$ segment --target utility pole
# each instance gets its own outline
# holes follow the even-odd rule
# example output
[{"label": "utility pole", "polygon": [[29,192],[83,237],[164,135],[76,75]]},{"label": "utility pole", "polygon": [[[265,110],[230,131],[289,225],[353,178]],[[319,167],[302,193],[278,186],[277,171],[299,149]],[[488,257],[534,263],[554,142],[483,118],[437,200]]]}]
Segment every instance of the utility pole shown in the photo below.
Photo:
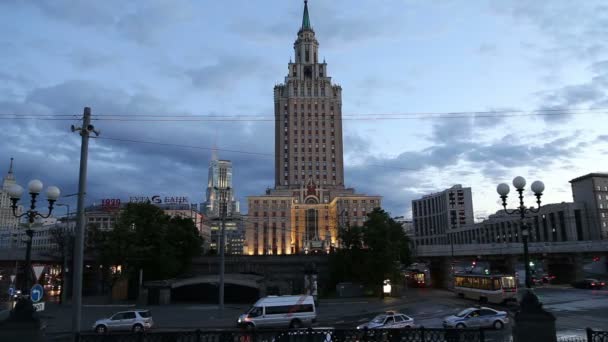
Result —
[{"label": "utility pole", "polygon": [[88,147],[90,133],[94,132],[98,137],[99,133],[91,123],[91,109],[85,106],[83,114],[83,122],[82,127],[71,126],[72,132],[79,131],[82,138],[81,147],[79,181],[77,208],[77,223],[75,235],[74,258],[73,272],[74,270],[72,304],[73,302],[72,319],[72,331],[75,335],[81,331],[82,299],[83,262],[85,227],[85,213],[84,209],[85,201],[87,171]]}]

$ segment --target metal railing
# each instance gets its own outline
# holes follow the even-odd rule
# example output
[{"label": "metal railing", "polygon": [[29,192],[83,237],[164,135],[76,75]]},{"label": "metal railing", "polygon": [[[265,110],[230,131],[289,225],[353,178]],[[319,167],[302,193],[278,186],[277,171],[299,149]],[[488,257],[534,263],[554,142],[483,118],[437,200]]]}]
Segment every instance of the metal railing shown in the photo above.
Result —
[{"label": "metal railing", "polygon": [[77,336],[76,341],[81,342],[484,342],[485,334],[483,329],[433,329],[420,328],[416,329],[388,329],[384,330],[320,329],[274,330],[248,331],[205,331],[201,330],[191,331],[167,332],[119,333],[105,334],[82,333]]},{"label": "metal railing", "polygon": [[590,328],[586,328],[587,337],[587,341],[590,342],[608,342],[608,331],[602,331],[594,330]]}]

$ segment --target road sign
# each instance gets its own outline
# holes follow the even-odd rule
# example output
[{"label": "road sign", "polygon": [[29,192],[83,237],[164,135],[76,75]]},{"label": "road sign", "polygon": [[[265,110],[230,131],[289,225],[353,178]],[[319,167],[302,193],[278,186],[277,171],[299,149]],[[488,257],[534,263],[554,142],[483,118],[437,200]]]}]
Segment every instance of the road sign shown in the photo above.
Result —
[{"label": "road sign", "polygon": [[45,268],[45,266],[43,265],[35,265],[33,266],[32,266],[34,273],[36,277],[36,281],[38,281],[39,280],[41,275]]},{"label": "road sign", "polygon": [[9,297],[12,297],[14,294],[14,289],[13,287],[9,287],[8,291]]},{"label": "road sign", "polygon": [[43,311],[44,311],[45,307],[45,302],[41,302],[39,303],[34,303],[33,306],[34,307],[36,312]]},{"label": "road sign", "polygon": [[39,284],[37,284],[33,286],[30,291],[30,299],[35,303],[40,301],[43,297],[44,291],[43,287]]}]

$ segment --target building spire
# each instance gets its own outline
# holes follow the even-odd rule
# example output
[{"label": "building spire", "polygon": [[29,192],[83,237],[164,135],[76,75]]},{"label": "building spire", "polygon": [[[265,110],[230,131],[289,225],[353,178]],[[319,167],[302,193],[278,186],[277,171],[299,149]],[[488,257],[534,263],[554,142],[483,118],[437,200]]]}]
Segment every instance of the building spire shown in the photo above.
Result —
[{"label": "building spire", "polygon": [[8,174],[13,174],[13,162],[14,158],[12,156],[10,159],[10,164]]},{"label": "building spire", "polygon": [[305,5],[304,10],[302,22],[302,29],[311,29],[311,28],[308,9],[307,4],[308,0],[304,0]]}]

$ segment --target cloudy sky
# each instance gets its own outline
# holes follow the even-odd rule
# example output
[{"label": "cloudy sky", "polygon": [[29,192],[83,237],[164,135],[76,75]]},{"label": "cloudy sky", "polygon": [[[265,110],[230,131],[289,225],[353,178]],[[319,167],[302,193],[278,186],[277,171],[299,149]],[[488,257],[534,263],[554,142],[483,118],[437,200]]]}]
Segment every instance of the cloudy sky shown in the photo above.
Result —
[{"label": "cloudy sky", "polygon": [[[311,0],[309,4],[312,23],[320,43],[320,57],[327,60],[329,76],[343,87],[346,182],[360,192],[384,196],[384,206],[394,215],[410,215],[411,199],[460,183],[473,189],[476,217],[486,216],[499,208],[494,186],[517,175],[546,182],[546,202],[572,201],[568,180],[579,175],[608,170],[608,114],[608,5],[601,1],[506,1]],[[5,174],[10,156],[14,156],[17,179],[24,184],[33,177],[58,185],[66,195],[77,191],[80,137],[70,132],[86,105],[92,107],[94,122],[104,139],[91,140],[87,201],[152,194],[189,196],[192,201],[203,201],[211,145],[218,145],[220,158],[233,160],[236,193],[244,205],[246,196],[261,194],[273,184],[273,86],[284,81],[304,6],[300,0],[158,1],[0,1],[0,171]],[[123,140],[155,142],[173,145],[142,144]]]}]

